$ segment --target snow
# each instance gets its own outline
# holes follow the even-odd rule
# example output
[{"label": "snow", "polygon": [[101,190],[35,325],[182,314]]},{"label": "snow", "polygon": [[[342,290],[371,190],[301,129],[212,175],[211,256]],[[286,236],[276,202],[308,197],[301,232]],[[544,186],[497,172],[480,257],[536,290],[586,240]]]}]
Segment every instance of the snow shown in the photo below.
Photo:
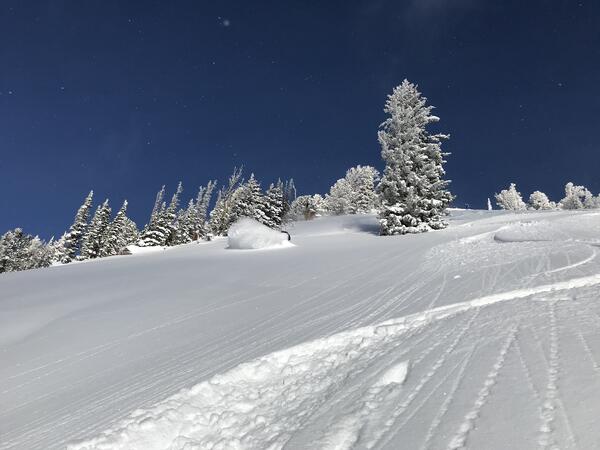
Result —
[{"label": "snow", "polygon": [[297,245],[293,251],[231,251],[225,239],[130,256],[122,256],[0,276],[0,449],[134,449],[361,448],[460,449],[600,448],[597,418],[600,405],[600,303],[596,300],[600,284],[600,214],[584,211],[523,212],[519,213],[455,210],[446,230],[418,235],[377,237],[375,216],[331,217],[293,224],[288,229]]},{"label": "snow", "polygon": [[228,243],[230,249],[269,249],[285,247],[294,245],[288,241],[288,235],[268,227],[250,218],[242,218],[232,225],[228,232]]}]

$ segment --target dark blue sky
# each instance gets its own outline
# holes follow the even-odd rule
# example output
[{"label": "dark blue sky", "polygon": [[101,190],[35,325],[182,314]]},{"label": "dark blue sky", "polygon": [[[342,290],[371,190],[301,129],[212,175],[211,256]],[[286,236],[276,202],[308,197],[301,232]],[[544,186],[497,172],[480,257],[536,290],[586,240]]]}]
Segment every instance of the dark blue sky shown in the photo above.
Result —
[{"label": "dark blue sky", "polygon": [[352,165],[370,164],[382,169],[376,135],[387,93],[405,77],[418,84],[441,118],[438,129],[453,135],[445,149],[453,153],[446,167],[458,204],[485,207],[486,198],[513,180],[524,194],[540,188],[556,199],[567,180],[586,185],[596,193],[600,190],[600,151],[595,134],[600,116],[600,1],[522,1],[429,0],[391,1],[225,1],[213,2],[57,1],[42,2],[2,1],[0,13],[0,231],[17,226],[46,238],[67,228],[86,193],[93,188],[98,202],[109,197],[115,210],[126,197],[130,203],[130,215],[142,227],[149,215],[155,194],[163,183],[173,190],[178,180],[183,180],[186,199],[211,177],[223,182],[234,166],[242,164],[266,185],[278,177],[293,177],[301,193],[323,192]]}]

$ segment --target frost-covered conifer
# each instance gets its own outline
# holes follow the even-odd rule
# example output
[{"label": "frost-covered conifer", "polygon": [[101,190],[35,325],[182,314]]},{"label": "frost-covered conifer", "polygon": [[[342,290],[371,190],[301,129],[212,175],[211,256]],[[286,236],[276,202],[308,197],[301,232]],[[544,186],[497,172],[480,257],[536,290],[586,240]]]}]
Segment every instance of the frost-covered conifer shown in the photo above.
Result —
[{"label": "frost-covered conifer", "polygon": [[80,258],[83,259],[91,259],[106,255],[106,247],[108,243],[108,232],[110,221],[111,210],[108,199],[98,207],[90,223],[88,230],[83,239]]},{"label": "frost-covered conifer", "polygon": [[272,228],[277,229],[281,227],[283,218],[284,204],[284,195],[279,185],[271,184],[266,193],[265,206],[266,225]]},{"label": "frost-covered conifer", "polygon": [[488,211],[492,211],[493,210],[492,205],[490,198],[487,198],[487,209]]},{"label": "frost-covered conifer", "polygon": [[25,270],[41,267],[48,267],[51,263],[51,252],[48,246],[43,243],[38,237],[25,234],[22,229],[17,228],[7,232],[0,237],[0,273]]},{"label": "frost-covered conifer", "polygon": [[90,191],[84,202],[78,210],[73,223],[64,239],[64,245],[65,251],[60,262],[67,263],[73,260],[80,253],[83,238],[87,229],[90,211],[93,199],[93,191]]},{"label": "frost-covered conifer", "polygon": [[361,166],[359,165],[348,170],[345,177],[352,189],[352,196],[350,201],[351,207],[351,212],[356,213],[368,213],[377,207],[378,197],[375,189],[376,185],[379,180],[379,172],[374,168],[370,166]]},{"label": "frost-covered conifer", "polygon": [[584,208],[584,202],[586,195],[589,191],[583,186],[577,186],[570,182],[565,185],[565,197],[560,201],[559,205],[561,209],[571,210]]},{"label": "frost-covered conifer", "polygon": [[444,228],[447,224],[443,217],[447,214],[446,209],[453,197],[447,189],[448,182],[443,179],[445,172],[443,167],[445,154],[441,150],[441,143],[450,136],[439,134],[431,134],[426,130],[430,124],[438,122],[439,118],[431,114],[433,107],[426,104],[426,98],[421,95],[416,86],[405,79],[402,84],[394,89],[392,94],[388,96],[384,110],[390,117],[381,124],[378,136],[382,149],[382,157],[386,164],[383,176],[379,185],[380,201],[379,217],[382,235],[390,235],[421,232]]},{"label": "frost-covered conifer", "polygon": [[532,209],[539,210],[548,210],[553,209],[555,205],[550,201],[546,194],[540,191],[534,191],[529,198],[529,204]]},{"label": "frost-covered conifer", "polygon": [[123,204],[113,220],[108,227],[106,233],[106,242],[101,251],[100,252],[100,256],[119,255],[127,246],[136,242],[138,237],[137,228],[134,222],[126,216],[128,201],[124,200]]},{"label": "frost-covered conifer", "polygon": [[302,219],[306,220],[310,220],[318,216],[323,209],[324,200],[322,196],[318,194],[312,195],[314,196],[306,195],[299,196],[291,203],[288,215],[288,220],[298,220]]},{"label": "frost-covered conifer", "polygon": [[350,214],[355,212],[355,209],[352,203],[354,193],[350,184],[347,179],[343,178],[337,180],[331,188],[329,193],[325,195],[324,203],[327,213],[334,215]]},{"label": "frost-covered conifer", "polygon": [[521,195],[516,189],[515,183],[511,183],[508,189],[502,190],[499,194],[495,194],[496,201],[498,206],[502,209],[507,210],[517,211],[526,210],[526,205],[522,199]]},{"label": "frost-covered conifer", "polygon": [[242,174],[242,168],[235,168],[232,174],[229,178],[227,186],[222,187],[217,195],[217,199],[214,207],[210,214],[209,228],[214,235],[225,235],[232,221],[232,209],[234,205],[234,195],[238,188],[239,188]]}]

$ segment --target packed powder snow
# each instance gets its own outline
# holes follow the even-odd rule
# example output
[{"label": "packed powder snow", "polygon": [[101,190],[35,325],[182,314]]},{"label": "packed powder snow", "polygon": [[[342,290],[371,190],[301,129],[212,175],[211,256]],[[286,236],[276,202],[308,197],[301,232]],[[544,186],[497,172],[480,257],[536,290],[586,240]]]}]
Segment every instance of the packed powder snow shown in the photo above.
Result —
[{"label": "packed powder snow", "polygon": [[250,218],[242,218],[232,225],[228,232],[228,243],[230,249],[259,249],[278,248],[293,245],[288,242],[288,238],[287,234],[272,229]]}]

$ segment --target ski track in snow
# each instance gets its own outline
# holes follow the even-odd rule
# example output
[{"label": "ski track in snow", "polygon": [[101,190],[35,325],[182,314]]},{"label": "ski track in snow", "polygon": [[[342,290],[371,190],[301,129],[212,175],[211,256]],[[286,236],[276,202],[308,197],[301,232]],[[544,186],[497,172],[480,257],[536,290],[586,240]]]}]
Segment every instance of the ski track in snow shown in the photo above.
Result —
[{"label": "ski track in snow", "polygon": [[[118,367],[108,365],[33,395],[25,395],[0,409],[0,449],[63,448],[68,440],[70,450],[113,449],[289,449],[312,448],[342,449],[387,448],[451,449],[476,448],[476,443],[489,442],[492,449],[507,448],[500,433],[507,433],[511,448],[600,448],[600,433],[594,434],[579,409],[583,401],[588,409],[600,403],[600,333],[597,298],[600,275],[597,250],[583,227],[592,216],[561,214],[540,216],[556,219],[507,226],[507,216],[488,218],[471,230],[469,222],[432,235],[437,245],[410,271],[398,273],[397,266],[408,257],[394,247],[363,255],[359,271],[354,260],[339,260],[311,276],[258,279],[251,294],[237,289],[191,308],[169,311],[162,320],[151,326],[134,328],[131,333],[52,360],[39,356],[5,376],[0,395],[10,396],[37,386],[67,371],[139,342],[150,346],[159,342],[164,355],[156,361],[152,352],[133,355],[136,363],[150,367],[115,379]],[[293,302],[252,319],[247,326],[178,342],[161,341],[164,335],[208,317],[228,314],[299,292]],[[53,419],[36,413],[25,421],[3,422],[21,411],[34,410],[41,401],[50,404],[71,391],[71,380],[78,386],[100,384],[92,396],[84,394],[52,408]],[[522,403],[532,406],[513,419],[509,388],[514,383],[524,386]],[[574,358],[573,345],[586,366],[579,371],[574,359],[566,366],[563,358]],[[577,382],[588,386],[587,397],[572,397]],[[576,240],[562,226],[585,234]],[[73,443],[72,435],[96,437]],[[519,420],[520,427],[510,427],[510,420]],[[305,235],[319,241],[324,234]],[[423,237],[407,236],[407,243]],[[302,240],[294,250],[302,251]]]}]

